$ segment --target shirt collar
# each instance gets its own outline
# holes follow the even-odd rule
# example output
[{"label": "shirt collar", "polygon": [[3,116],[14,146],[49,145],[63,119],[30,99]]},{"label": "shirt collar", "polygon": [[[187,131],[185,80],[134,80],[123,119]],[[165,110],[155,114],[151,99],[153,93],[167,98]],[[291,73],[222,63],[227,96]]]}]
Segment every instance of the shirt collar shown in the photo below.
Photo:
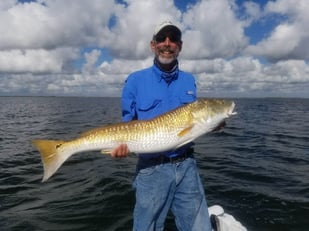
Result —
[{"label": "shirt collar", "polygon": [[155,72],[159,82],[160,81],[163,79],[167,84],[171,84],[170,83],[178,78],[179,69],[178,67],[178,63],[177,59],[174,67],[173,67],[171,71],[163,71],[160,67],[157,60],[155,59],[154,58],[154,63],[153,67],[154,71]]}]

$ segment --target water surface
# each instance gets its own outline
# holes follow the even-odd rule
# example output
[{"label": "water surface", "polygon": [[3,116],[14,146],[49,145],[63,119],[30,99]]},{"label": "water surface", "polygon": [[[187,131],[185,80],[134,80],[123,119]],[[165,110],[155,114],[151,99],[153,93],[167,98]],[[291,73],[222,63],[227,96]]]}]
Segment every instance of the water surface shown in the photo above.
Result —
[{"label": "water surface", "polygon": [[[124,159],[113,159],[98,152],[81,153],[70,158],[47,183],[41,183],[43,169],[39,154],[31,145],[30,140],[39,138],[68,139],[76,137],[80,132],[94,127],[121,121],[120,99],[116,98],[41,97],[0,97],[0,230],[7,231],[54,231],[102,230],[107,231],[130,230],[132,226],[132,214],[134,203],[134,192],[131,185],[134,175],[136,159],[134,155]],[[227,126],[223,131],[205,135],[197,140],[195,150],[209,205],[219,204],[224,207],[225,211],[233,215],[251,231],[306,231],[309,226],[309,107],[309,99],[235,99],[238,114],[227,121]],[[172,218],[168,217],[166,230],[175,230]]]}]

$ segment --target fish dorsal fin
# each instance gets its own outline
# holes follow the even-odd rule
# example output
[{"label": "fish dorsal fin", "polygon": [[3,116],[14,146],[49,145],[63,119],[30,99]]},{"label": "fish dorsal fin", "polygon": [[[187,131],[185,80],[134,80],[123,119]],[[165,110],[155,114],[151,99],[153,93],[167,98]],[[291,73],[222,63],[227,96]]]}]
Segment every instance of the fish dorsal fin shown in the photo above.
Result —
[{"label": "fish dorsal fin", "polygon": [[178,133],[177,135],[180,137],[184,136],[185,135],[189,132],[190,132],[193,127],[193,125],[189,125],[191,126],[185,128]]}]

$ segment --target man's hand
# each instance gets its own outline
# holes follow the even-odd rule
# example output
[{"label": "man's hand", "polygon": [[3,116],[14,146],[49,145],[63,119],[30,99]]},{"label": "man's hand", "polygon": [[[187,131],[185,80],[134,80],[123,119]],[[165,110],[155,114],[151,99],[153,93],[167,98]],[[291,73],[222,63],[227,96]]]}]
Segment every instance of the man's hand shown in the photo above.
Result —
[{"label": "man's hand", "polygon": [[128,156],[130,152],[127,145],[126,144],[122,144],[120,145],[113,150],[110,155],[113,157],[121,158],[126,157]]}]

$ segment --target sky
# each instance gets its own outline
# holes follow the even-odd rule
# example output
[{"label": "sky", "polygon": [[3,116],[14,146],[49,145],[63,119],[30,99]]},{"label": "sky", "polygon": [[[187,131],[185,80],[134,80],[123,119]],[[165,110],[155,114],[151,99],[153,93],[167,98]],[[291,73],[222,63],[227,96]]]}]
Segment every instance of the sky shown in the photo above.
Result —
[{"label": "sky", "polygon": [[120,97],[125,80],[129,74],[137,70],[151,66],[154,60],[149,45],[155,26],[164,21],[171,21],[182,30],[183,48],[179,57],[180,69],[190,72],[195,76],[199,97],[309,97],[309,0],[250,0],[108,0],[0,0],[0,96],[79,96]]}]

